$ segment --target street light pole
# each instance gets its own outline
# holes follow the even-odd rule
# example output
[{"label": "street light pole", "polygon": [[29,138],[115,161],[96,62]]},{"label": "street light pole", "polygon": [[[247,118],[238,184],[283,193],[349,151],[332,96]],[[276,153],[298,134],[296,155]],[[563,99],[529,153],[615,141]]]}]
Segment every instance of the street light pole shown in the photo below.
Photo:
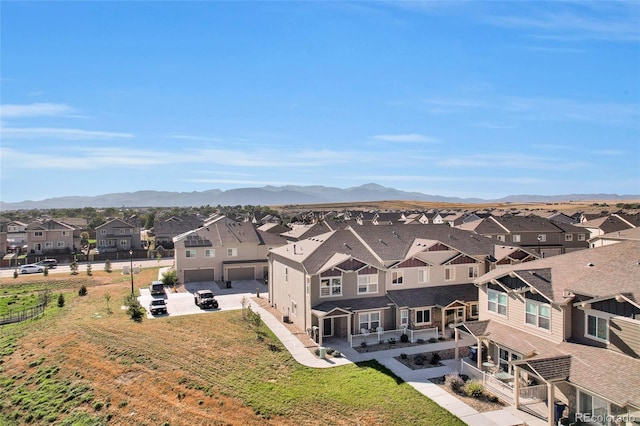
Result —
[{"label": "street light pole", "polygon": [[129,252],[130,256],[130,268],[131,286],[131,293],[133,296],[134,292],[134,288],[133,273],[133,266],[132,259],[133,251],[131,248]]}]

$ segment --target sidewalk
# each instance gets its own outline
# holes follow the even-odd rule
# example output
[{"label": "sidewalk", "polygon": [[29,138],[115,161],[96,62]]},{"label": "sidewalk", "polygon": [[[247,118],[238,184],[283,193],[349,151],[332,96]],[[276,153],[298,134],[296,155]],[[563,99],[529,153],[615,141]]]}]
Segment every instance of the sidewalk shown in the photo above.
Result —
[{"label": "sidewalk", "polygon": [[[254,308],[260,315],[262,320],[281,341],[297,362],[303,365],[314,368],[328,368],[375,359],[419,392],[431,399],[466,423],[471,426],[514,426],[518,425],[545,426],[546,422],[510,407],[499,410],[481,413],[471,407],[430,381],[429,378],[440,377],[455,371],[455,362],[444,366],[421,370],[412,370],[393,358],[403,353],[411,354],[425,352],[425,346],[418,346],[365,353],[360,353],[349,346],[346,341],[332,347],[341,352],[342,356],[337,358],[322,359],[316,356],[276,318],[266,310],[258,306]],[[453,347],[453,341],[428,344],[429,351],[436,351]],[[475,343],[462,340],[463,344]]]}]

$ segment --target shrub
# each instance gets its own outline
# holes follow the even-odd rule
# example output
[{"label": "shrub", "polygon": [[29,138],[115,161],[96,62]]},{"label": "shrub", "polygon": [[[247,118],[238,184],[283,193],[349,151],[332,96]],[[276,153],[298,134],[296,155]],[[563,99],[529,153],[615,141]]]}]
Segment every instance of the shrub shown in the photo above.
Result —
[{"label": "shrub", "polygon": [[131,319],[137,322],[141,322],[143,318],[144,309],[140,304],[137,298],[132,294],[129,294],[125,299],[124,303],[127,308],[127,313]]},{"label": "shrub", "polygon": [[43,271],[43,274],[45,277],[48,276],[49,272],[49,268],[47,267],[45,267]]},{"label": "shrub", "polygon": [[467,396],[471,397],[478,398],[482,396],[484,392],[484,388],[482,382],[481,382],[477,380],[470,380],[464,387],[464,392]]},{"label": "shrub", "polygon": [[112,272],[112,267],[111,262],[108,258],[105,262],[105,264],[104,268],[105,272],[110,273]]},{"label": "shrub", "polygon": [[164,273],[161,280],[165,286],[170,286],[172,287],[178,284],[178,277],[177,272],[174,268]]},{"label": "shrub", "polygon": [[13,278],[16,279],[17,279],[19,275],[17,269],[15,269],[13,273]]},{"label": "shrub", "polygon": [[405,360],[406,358],[407,360],[408,355],[405,353],[401,353],[400,355],[401,359]]},{"label": "shrub", "polygon": [[78,295],[81,296],[86,296],[87,294],[87,290],[86,285],[83,284],[78,291]]},{"label": "shrub", "polygon": [[361,347],[363,348],[367,346],[367,343],[364,341],[363,340],[360,344]]},{"label": "shrub", "polygon": [[92,274],[92,268],[91,264],[87,264],[86,269],[86,274],[89,276],[93,275]]},{"label": "shrub", "polygon": [[423,365],[426,360],[426,358],[425,356],[421,354],[416,354],[418,355],[415,355],[413,360],[416,365]]},{"label": "shrub", "polygon": [[400,337],[400,341],[403,343],[408,343],[409,341],[409,336],[405,333],[403,333]]},{"label": "shrub", "polygon": [[332,355],[335,351],[336,350],[330,347],[329,346],[326,350],[326,353],[330,355]]},{"label": "shrub", "polygon": [[435,343],[437,340],[438,339],[431,337],[433,338],[428,339],[428,342],[431,343]]},{"label": "shrub", "polygon": [[416,342],[418,344],[424,344],[425,342],[425,340],[423,339],[417,339]]},{"label": "shrub", "polygon": [[462,393],[465,383],[459,375],[455,373],[445,376],[445,385],[450,388],[453,392],[458,393]]},{"label": "shrub", "polygon": [[63,294],[61,292],[58,297],[57,303],[58,307],[62,308],[63,307],[65,303],[65,299]]},{"label": "shrub", "polygon": [[438,352],[434,352],[431,357],[430,364],[434,365],[438,365],[440,363],[441,357],[439,353]]},{"label": "shrub", "polygon": [[79,266],[77,262],[77,261],[74,260],[74,262],[70,264],[70,267],[71,275],[76,275],[78,274],[78,270]]}]

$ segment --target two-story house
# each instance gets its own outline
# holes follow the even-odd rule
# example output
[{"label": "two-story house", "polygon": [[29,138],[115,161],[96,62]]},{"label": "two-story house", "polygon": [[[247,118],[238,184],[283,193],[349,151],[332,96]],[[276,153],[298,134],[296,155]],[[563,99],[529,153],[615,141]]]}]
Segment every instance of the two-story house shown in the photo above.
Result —
[{"label": "two-story house", "polygon": [[[352,341],[353,336],[384,330],[437,328],[442,332],[448,325],[477,318],[477,292],[472,283],[474,279],[497,265],[498,261],[495,257],[495,240],[443,225],[390,225],[384,226],[364,225],[336,229],[271,250],[269,254],[269,302],[302,331],[318,329],[318,341],[320,345],[325,337],[335,337]],[[515,250],[504,254],[510,254],[517,263],[525,259],[532,254],[518,255]]]},{"label": "two-story house", "polygon": [[[498,393],[506,391],[506,398],[518,408],[547,419],[549,425],[555,425],[560,414],[556,408],[562,404],[568,407],[570,421],[580,420],[590,424],[637,424],[640,413],[640,242],[629,240],[606,246],[579,251],[493,270],[475,280],[479,293],[479,322],[462,324],[458,329],[477,338],[477,356],[473,368],[461,368],[465,374],[485,370],[483,377]],[[622,416],[622,423],[616,423],[611,416]],[[497,387],[495,378],[501,381]]]},{"label": "two-story house", "polygon": [[205,219],[197,215],[188,215],[176,216],[172,215],[170,216],[159,216],[154,218],[153,228],[151,232],[154,238],[156,248],[160,246],[166,249],[173,249],[173,238],[184,233],[202,226]]},{"label": "two-story house", "polygon": [[223,216],[216,216],[205,222],[201,227],[184,233],[173,238],[175,267],[178,274],[179,282],[184,283],[207,281],[228,281],[252,279],[265,279],[268,275],[267,253],[269,249],[281,246],[286,244],[286,240],[278,235],[256,229],[251,222],[238,222]]},{"label": "two-story house", "polygon": [[140,229],[139,227],[128,223],[121,219],[116,218],[108,221],[101,225],[96,227],[96,247],[100,253],[109,252],[117,252],[122,251],[137,250],[142,248]]},{"label": "two-story house", "polygon": [[68,253],[78,248],[80,241],[80,230],[68,224],[55,220],[47,220],[42,222],[38,221],[30,223],[26,228],[26,235],[27,245],[30,253],[40,254]]}]

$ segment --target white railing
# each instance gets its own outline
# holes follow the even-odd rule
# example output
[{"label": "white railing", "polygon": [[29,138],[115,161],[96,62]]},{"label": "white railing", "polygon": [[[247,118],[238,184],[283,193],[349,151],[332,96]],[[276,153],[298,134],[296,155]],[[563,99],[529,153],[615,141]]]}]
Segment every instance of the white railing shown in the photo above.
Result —
[{"label": "white railing", "polygon": [[439,335],[437,326],[432,328],[415,330],[407,329],[386,330],[378,331],[372,331],[365,333],[350,335],[349,340],[351,347],[360,346],[363,342],[368,345],[383,343],[388,343],[390,339],[395,339],[396,342],[401,342],[401,335],[406,333],[411,343],[416,343],[419,338],[426,342],[430,339],[437,339]]},{"label": "white railing", "polygon": [[484,381],[484,373],[483,371],[468,363],[461,359],[460,374],[464,374],[470,377],[475,379]]}]

